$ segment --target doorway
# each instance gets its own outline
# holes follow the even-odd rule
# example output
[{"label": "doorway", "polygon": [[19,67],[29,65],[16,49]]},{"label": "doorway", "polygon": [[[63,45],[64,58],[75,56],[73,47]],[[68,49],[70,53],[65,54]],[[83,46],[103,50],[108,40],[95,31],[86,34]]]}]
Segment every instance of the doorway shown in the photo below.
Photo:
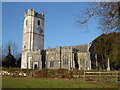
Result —
[{"label": "doorway", "polygon": [[34,69],[37,69],[38,67],[36,63],[34,66]]}]

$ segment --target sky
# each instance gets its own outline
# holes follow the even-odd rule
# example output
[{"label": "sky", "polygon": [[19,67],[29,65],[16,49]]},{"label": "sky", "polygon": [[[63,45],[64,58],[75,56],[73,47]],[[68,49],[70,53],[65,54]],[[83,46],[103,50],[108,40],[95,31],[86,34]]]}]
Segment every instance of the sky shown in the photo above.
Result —
[{"label": "sky", "polygon": [[96,18],[92,18],[87,24],[81,27],[76,25],[76,19],[79,14],[84,15],[82,12],[87,8],[88,8],[90,3],[84,2],[44,2],[34,2],[36,3],[30,2],[3,2],[2,5],[2,44],[5,45],[8,41],[12,41],[16,43],[18,46],[20,51],[22,51],[22,39],[23,29],[24,11],[26,9],[33,9],[39,13],[40,13],[43,11],[44,11],[45,17],[44,30],[45,34],[44,43],[44,48],[53,48],[57,46],[69,46],[87,44],[89,43],[93,40],[98,37],[101,33],[98,29],[98,21]]}]

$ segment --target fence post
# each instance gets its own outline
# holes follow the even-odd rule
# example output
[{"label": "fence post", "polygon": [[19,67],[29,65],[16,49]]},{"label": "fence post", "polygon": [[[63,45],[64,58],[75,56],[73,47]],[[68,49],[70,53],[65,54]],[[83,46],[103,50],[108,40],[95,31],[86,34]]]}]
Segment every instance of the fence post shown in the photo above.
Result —
[{"label": "fence post", "polygon": [[120,71],[118,71],[117,76],[117,81],[120,81]]},{"label": "fence post", "polygon": [[85,70],[84,72],[84,76],[83,74],[84,80],[85,82]]}]

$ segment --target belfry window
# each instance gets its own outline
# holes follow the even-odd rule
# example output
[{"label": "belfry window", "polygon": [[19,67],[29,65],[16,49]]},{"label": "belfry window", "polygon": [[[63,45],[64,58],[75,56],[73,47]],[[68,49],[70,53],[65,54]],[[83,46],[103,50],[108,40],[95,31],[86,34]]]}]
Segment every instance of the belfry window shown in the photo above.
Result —
[{"label": "belfry window", "polygon": [[40,20],[38,20],[38,25],[40,25]]},{"label": "belfry window", "polygon": [[26,26],[27,24],[27,19],[26,21]]},{"label": "belfry window", "polygon": [[25,44],[24,46],[24,50],[26,48]]}]

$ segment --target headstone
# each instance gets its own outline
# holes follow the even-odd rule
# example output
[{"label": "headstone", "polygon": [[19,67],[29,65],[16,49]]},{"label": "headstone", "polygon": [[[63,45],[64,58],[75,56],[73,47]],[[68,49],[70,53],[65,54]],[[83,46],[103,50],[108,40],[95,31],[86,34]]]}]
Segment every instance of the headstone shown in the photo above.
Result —
[{"label": "headstone", "polygon": [[107,71],[110,71],[110,62],[108,57],[108,60]]}]

